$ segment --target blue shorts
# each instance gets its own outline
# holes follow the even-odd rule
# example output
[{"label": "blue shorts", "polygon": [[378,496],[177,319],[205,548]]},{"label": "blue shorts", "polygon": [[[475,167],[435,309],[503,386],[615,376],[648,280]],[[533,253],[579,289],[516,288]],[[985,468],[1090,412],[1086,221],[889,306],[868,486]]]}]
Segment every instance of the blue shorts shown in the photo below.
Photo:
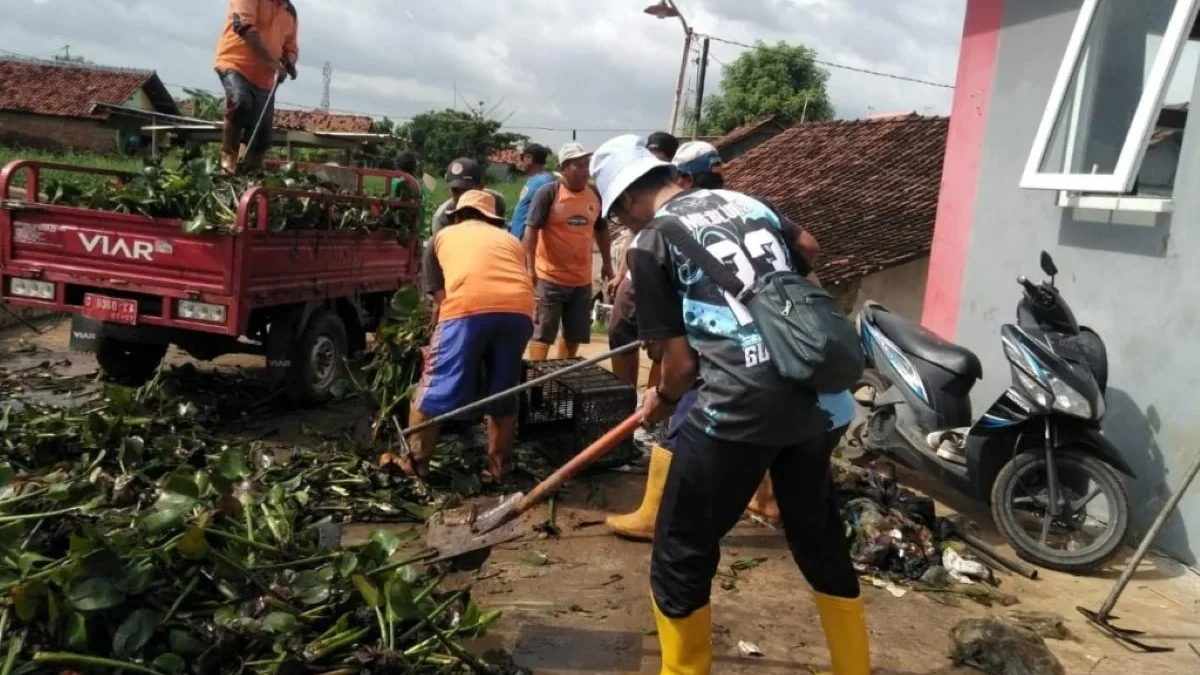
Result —
[{"label": "blue shorts", "polygon": [[[483,396],[489,396],[516,386],[522,375],[523,353],[533,333],[533,323],[528,315],[509,313],[484,313],[440,322],[435,328],[421,380],[414,396],[414,406],[425,417],[436,417],[470,404]],[[489,405],[486,410],[488,415],[501,417],[515,414],[519,397],[515,395]],[[486,373],[487,381],[484,393],[478,391],[481,371]]]}]

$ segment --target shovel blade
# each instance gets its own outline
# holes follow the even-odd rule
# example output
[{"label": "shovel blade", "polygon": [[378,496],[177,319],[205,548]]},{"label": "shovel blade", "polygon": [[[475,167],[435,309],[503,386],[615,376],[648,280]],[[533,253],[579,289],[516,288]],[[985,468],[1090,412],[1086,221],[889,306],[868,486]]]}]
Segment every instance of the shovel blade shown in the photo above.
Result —
[{"label": "shovel blade", "polygon": [[495,527],[483,515],[501,512],[513,501],[511,496],[501,500],[498,506],[489,509],[473,506],[443,511],[435,514],[427,521],[426,545],[437,550],[437,556],[430,562],[436,562],[454,558],[469,553],[490,548],[519,538],[532,528],[525,518],[514,518]]}]

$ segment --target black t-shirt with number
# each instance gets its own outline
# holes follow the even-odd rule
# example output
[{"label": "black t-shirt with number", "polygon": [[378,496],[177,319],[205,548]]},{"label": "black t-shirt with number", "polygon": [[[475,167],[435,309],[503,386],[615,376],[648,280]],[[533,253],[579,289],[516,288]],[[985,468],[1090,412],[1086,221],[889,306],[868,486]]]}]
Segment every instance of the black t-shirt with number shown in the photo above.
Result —
[{"label": "black t-shirt with number", "polygon": [[716,284],[669,243],[657,228],[670,219],[683,225],[708,252],[731,268],[748,287],[757,276],[776,270],[795,270],[787,242],[799,236],[799,229],[762,202],[730,190],[698,190],[682,193],[664,204],[630,250],[628,260],[634,283],[639,335],[642,340],[662,340],[685,335],[700,357],[700,382],[697,401],[687,419],[712,438],[779,448],[798,442],[825,425],[817,417],[816,396],[782,379],[771,365],[761,338],[745,307]]}]

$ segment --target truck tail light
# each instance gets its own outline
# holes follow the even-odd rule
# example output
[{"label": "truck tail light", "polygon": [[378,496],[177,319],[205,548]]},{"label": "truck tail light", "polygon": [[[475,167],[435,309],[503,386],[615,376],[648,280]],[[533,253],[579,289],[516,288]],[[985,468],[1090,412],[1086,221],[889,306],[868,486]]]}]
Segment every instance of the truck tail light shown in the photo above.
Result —
[{"label": "truck tail light", "polygon": [[226,323],[227,306],[184,300],[179,300],[177,307],[177,316],[182,319],[194,320],[215,323]]},{"label": "truck tail light", "polygon": [[12,278],[10,282],[10,291],[11,295],[15,296],[45,300],[54,300],[56,295],[56,289],[54,283],[50,282],[21,278]]}]

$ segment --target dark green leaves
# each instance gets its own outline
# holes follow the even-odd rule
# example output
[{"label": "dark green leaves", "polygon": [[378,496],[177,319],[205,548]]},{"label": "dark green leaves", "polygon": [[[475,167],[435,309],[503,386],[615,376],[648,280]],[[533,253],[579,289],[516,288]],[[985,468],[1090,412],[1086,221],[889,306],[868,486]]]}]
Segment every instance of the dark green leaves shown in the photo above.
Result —
[{"label": "dark green leaves", "polygon": [[116,580],[103,577],[85,577],[74,582],[67,588],[66,597],[76,609],[83,611],[96,611],[112,608],[124,602],[126,595]]},{"label": "dark green leaves", "polygon": [[159,619],[155,613],[147,609],[136,609],[126,616],[118,628],[113,639],[113,653],[117,656],[123,658],[130,658],[139,652],[149,641],[159,625]]},{"label": "dark green leaves", "polygon": [[186,518],[199,502],[199,489],[191,472],[171,474],[163,485],[153,511],[142,522],[142,527],[151,534],[159,534],[180,527]]}]

